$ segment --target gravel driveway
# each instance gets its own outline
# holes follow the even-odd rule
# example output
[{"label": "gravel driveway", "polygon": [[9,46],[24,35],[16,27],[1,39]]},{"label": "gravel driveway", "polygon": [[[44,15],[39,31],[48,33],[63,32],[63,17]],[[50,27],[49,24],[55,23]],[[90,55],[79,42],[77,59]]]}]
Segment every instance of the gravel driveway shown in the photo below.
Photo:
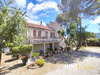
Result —
[{"label": "gravel driveway", "polygon": [[[75,61],[71,63],[67,63],[63,64],[64,65],[60,68],[54,71],[49,72],[45,75],[100,75],[100,48],[96,47],[86,47],[88,48],[84,48],[83,51],[84,52],[75,52],[73,55],[74,58],[75,56],[76,60]],[[85,49],[85,53],[84,51]]]}]

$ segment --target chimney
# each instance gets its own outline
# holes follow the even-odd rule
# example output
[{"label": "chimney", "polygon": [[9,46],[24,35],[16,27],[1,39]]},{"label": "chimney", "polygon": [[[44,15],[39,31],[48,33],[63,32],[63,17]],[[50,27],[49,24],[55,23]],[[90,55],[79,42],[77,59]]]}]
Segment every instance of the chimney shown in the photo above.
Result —
[{"label": "chimney", "polygon": [[50,20],[50,24],[52,24],[52,22]]},{"label": "chimney", "polygon": [[42,21],[40,21],[40,25],[42,25]]}]

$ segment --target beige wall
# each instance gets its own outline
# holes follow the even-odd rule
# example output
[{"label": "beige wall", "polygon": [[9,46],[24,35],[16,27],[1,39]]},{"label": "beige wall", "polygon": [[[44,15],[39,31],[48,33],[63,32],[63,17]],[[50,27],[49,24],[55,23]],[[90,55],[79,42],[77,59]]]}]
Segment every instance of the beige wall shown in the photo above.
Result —
[{"label": "beige wall", "polygon": [[55,36],[58,37],[59,37],[58,32],[57,34],[58,30],[60,30],[62,31],[63,30],[62,26],[59,26],[61,25],[57,22],[53,22],[52,24],[52,22],[47,26],[55,29]]},{"label": "beige wall", "polygon": [[[33,47],[34,47],[34,51],[39,52],[40,50],[44,50],[44,44],[36,44],[38,45],[34,44]],[[59,43],[54,43],[54,48],[60,49],[59,48]],[[46,49],[49,48],[50,48],[50,43],[46,43]]]},{"label": "beige wall", "polygon": [[41,36],[44,37],[45,36],[45,32],[47,31],[48,33],[48,37],[50,37],[50,32],[54,32],[54,31],[45,30],[41,29],[33,28],[29,28],[27,32],[27,36],[29,36],[33,37],[33,30],[40,31],[41,30]]}]

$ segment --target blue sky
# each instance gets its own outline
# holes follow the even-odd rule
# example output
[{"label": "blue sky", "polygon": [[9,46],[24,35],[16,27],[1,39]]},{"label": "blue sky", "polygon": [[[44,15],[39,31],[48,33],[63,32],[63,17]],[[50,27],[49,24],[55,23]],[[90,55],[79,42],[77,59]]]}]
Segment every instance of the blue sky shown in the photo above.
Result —
[{"label": "blue sky", "polygon": [[[22,9],[27,11],[27,16],[29,17],[26,17],[26,20],[29,22],[33,23],[40,24],[40,21],[42,21],[44,25],[48,24],[51,22],[49,21],[55,22],[55,19],[58,13],[60,12],[57,6],[58,3],[59,5],[60,1],[61,0],[15,0],[15,4],[17,7],[21,7]],[[94,19],[96,20],[92,20],[86,19],[88,20],[82,20],[82,24],[83,26],[89,24],[87,30],[88,31],[96,33],[100,32],[98,23],[100,23],[99,19],[100,21],[100,16],[99,16]]]}]

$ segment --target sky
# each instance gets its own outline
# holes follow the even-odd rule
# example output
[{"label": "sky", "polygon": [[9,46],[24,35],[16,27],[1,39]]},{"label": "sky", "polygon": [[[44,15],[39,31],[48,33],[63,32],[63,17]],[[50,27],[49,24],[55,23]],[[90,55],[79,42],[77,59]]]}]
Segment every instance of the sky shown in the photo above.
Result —
[{"label": "sky", "polygon": [[[51,22],[49,21],[55,22],[55,17],[56,19],[57,15],[60,11],[57,6],[58,3],[59,5],[61,1],[59,0],[15,0],[15,3],[14,3],[16,6],[20,8],[21,7],[23,11],[27,11],[27,16],[29,17],[26,17],[27,22],[38,24],[40,24],[40,21],[42,21],[43,25],[49,24]],[[100,29],[99,31],[100,26],[97,24],[100,23],[100,16],[97,16],[94,20],[90,20],[88,19],[82,20],[82,26],[88,25],[87,31],[97,33],[99,33],[100,31]]]}]

